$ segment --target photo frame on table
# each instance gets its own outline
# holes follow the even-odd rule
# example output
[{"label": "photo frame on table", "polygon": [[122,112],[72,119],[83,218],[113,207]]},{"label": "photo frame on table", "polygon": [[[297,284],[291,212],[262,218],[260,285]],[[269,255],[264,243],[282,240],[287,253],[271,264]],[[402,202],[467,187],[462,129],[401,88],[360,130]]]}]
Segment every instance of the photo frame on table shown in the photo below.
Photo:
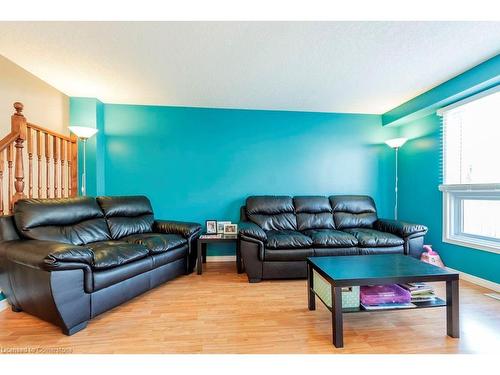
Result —
[{"label": "photo frame on table", "polygon": [[228,224],[232,224],[231,223],[230,221],[217,221],[217,233],[220,234],[224,234],[224,225]]},{"label": "photo frame on table", "polygon": [[223,234],[226,235],[237,235],[238,231],[237,226],[237,224],[225,224],[224,226],[224,230]]},{"label": "photo frame on table", "polygon": [[206,220],[206,234],[217,234],[217,221],[215,220]]}]

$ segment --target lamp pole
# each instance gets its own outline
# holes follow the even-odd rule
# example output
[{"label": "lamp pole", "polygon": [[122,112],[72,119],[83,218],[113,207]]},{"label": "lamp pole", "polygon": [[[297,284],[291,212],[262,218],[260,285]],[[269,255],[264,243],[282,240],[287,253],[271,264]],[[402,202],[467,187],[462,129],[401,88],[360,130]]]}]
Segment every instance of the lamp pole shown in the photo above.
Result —
[{"label": "lamp pole", "polygon": [[393,139],[390,139],[385,142],[387,145],[395,150],[395,194],[394,215],[394,219],[398,221],[398,154],[399,148],[405,144],[407,140],[406,138],[397,138]]},{"label": "lamp pole", "polygon": [[87,138],[81,138],[81,140],[83,144],[83,168],[81,186],[81,192],[82,196],[86,196],[86,144]]}]

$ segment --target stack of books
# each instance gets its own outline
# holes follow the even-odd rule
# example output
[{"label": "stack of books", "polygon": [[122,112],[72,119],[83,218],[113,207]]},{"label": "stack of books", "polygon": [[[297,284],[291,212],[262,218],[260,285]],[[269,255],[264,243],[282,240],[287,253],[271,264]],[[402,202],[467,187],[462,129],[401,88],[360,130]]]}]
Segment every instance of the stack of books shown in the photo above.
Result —
[{"label": "stack of books", "polygon": [[415,283],[400,284],[401,287],[409,291],[411,296],[411,302],[427,302],[434,301],[437,297],[434,292],[434,289],[430,286],[424,283],[415,282]]}]

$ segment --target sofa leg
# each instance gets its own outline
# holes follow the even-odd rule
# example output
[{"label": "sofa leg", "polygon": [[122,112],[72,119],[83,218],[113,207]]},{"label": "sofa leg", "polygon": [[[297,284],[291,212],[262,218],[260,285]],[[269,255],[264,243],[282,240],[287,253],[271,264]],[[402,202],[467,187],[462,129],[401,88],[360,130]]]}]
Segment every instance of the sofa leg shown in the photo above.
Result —
[{"label": "sofa leg", "polygon": [[261,281],[263,277],[263,262],[259,259],[260,245],[253,242],[242,240],[240,239],[239,247],[241,254],[241,258],[243,262],[245,269],[247,275],[250,283],[256,283]]},{"label": "sofa leg", "polygon": [[88,323],[88,321],[84,321],[84,322],[77,324],[77,325],[70,328],[63,328],[62,331],[64,334],[70,336],[86,328]]},{"label": "sofa leg", "polygon": [[18,313],[24,311],[20,308],[15,306],[16,305],[11,305],[11,310],[14,312]]}]

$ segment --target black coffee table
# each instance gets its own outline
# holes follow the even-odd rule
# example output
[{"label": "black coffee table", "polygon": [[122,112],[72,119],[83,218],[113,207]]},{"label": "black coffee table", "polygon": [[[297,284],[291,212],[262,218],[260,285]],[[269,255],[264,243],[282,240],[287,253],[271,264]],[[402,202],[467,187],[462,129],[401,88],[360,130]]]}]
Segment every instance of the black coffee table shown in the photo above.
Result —
[{"label": "black coffee table", "polygon": [[[454,338],[459,338],[459,275],[420,261],[409,256],[394,254],[385,254],[383,255],[342,256],[330,257],[312,257],[307,259],[308,269],[308,304],[309,310],[315,310],[315,299],[317,295],[314,290],[313,279],[313,271],[319,273],[324,279],[330,283],[332,307],[330,308],[323,299],[322,301],[332,313],[332,333],[334,346],[338,348],[343,347],[343,313],[368,311],[361,308],[342,309],[342,287],[395,284],[413,282],[431,282],[442,281],[446,282],[446,301],[439,299],[429,302],[413,302],[417,308],[446,307],[447,315],[447,335]],[[384,310],[371,310],[368,312],[383,311],[388,311]]]}]

